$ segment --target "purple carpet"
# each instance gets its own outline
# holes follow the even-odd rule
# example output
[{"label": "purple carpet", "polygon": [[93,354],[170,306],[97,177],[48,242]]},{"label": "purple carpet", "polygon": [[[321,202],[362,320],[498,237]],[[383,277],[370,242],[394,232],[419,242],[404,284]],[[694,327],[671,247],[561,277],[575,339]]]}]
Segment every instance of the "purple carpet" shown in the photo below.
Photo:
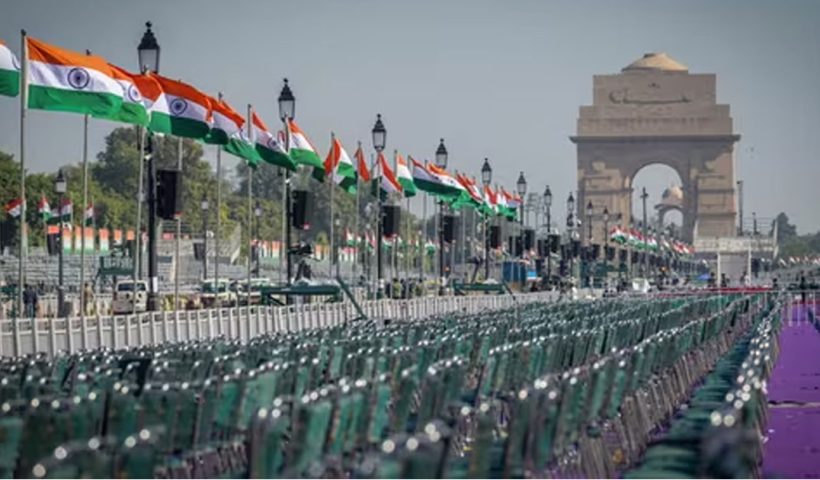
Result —
[{"label": "purple carpet", "polygon": [[786,314],[787,319],[780,335],[780,354],[769,382],[768,389],[770,406],[769,410],[768,439],[764,446],[763,471],[765,477],[792,478],[820,478],[820,334],[810,322],[803,307],[799,306]]}]

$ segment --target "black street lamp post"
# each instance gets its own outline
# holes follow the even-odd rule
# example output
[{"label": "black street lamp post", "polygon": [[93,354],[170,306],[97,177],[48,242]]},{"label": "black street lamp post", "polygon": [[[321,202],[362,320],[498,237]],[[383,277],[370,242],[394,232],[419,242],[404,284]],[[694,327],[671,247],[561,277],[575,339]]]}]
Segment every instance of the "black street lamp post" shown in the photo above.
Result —
[{"label": "black street lamp post", "polygon": [[54,185],[55,191],[59,196],[58,216],[59,224],[59,235],[58,252],[59,258],[58,281],[58,316],[62,317],[65,313],[64,302],[65,295],[64,278],[64,259],[63,236],[62,211],[64,198],[67,188],[67,183],[62,169],[59,169]]},{"label": "black street lamp post", "polygon": [[566,225],[567,229],[568,245],[569,269],[569,277],[574,279],[574,261],[573,236],[575,225],[574,215],[575,207],[575,200],[573,194],[570,193],[567,200],[567,216]]},{"label": "black street lamp post", "polygon": [[208,235],[208,219],[209,203],[207,195],[203,195],[201,202],[201,207],[203,222],[203,281],[208,280],[208,255],[207,251],[208,243],[207,239]]},{"label": "black street lamp post", "polygon": [[603,254],[604,276],[604,289],[608,288],[607,287],[609,274],[608,265],[609,241],[609,231],[608,227],[609,221],[609,213],[608,208],[605,207],[602,212],[603,220],[604,250]]},{"label": "black street lamp post", "polygon": [[[290,171],[285,168],[285,178],[284,182],[285,190],[285,203],[284,207],[286,212],[285,239],[284,246],[287,269],[287,285],[290,286],[293,278],[293,268],[291,260],[291,235],[292,213],[291,196]],[[290,133],[289,124],[289,120],[295,118],[295,98],[288,84],[287,78],[285,78],[283,87],[278,98],[278,105],[280,118],[285,128],[285,151],[289,151]],[[285,300],[290,303],[289,295]]]},{"label": "black street lamp post", "polygon": [[[647,219],[646,202],[648,195],[644,186],[642,189],[642,193],[640,197],[642,201],[642,234],[645,242],[648,240],[647,235]],[[643,258],[642,267],[643,271],[643,275],[646,276],[648,272],[647,264],[648,256],[645,248]]]},{"label": "black street lamp post", "polygon": [[522,170],[516,183],[517,193],[519,197],[519,203],[520,213],[519,222],[520,226],[519,231],[519,237],[521,248],[520,262],[519,265],[520,267],[525,268],[524,273],[523,278],[524,285],[526,285],[527,274],[524,264],[525,241],[524,220],[525,212],[524,199],[527,189],[527,183]]},{"label": "black street lamp post", "polygon": [[[147,303],[147,311],[155,311],[158,307],[157,245],[156,192],[156,166],[153,154],[153,141],[150,134],[147,139],[144,157],[141,161],[147,161],[148,177],[147,208],[148,232],[148,269],[149,283]],[[151,22],[146,22],[146,29],[138,47],[138,54],[139,70],[143,73],[159,73],[160,47],[151,29]],[[136,232],[139,236],[139,225]]]},{"label": "black street lamp post", "polygon": [[[444,261],[444,231],[443,227],[445,208],[445,203],[440,198],[439,203],[439,271],[440,285],[439,294],[442,295],[445,293],[446,280],[444,270],[445,270]],[[448,158],[448,153],[442,137],[435,153],[435,165],[442,170],[446,169]]]},{"label": "black street lamp post", "polygon": [[[485,269],[484,276],[486,282],[489,278],[490,254],[490,246],[489,223],[489,215],[486,215],[484,219],[484,249],[485,253],[484,264]],[[486,190],[492,182],[492,169],[486,156],[481,171],[482,183]]]},{"label": "black street lamp post", "polygon": [[[376,186],[377,204],[376,214],[377,218],[376,254],[377,260],[377,285],[376,298],[382,298],[384,290],[383,279],[383,254],[382,250],[383,240],[383,216],[381,196],[381,185],[383,172],[381,170],[381,162],[377,158],[379,175],[377,181],[380,183]],[[377,118],[371,133],[374,148],[379,157],[386,146],[386,129],[382,121],[380,114],[377,114]]]},{"label": "black street lamp post", "polygon": [[527,183],[523,173],[523,171],[521,171],[518,179],[516,184],[517,188],[517,192],[519,196],[521,202],[520,207],[520,215],[519,222],[523,227],[524,213],[524,202],[523,200],[527,190]]},{"label": "black street lamp post", "polygon": [[260,256],[260,227],[261,223],[262,209],[260,203],[257,201],[255,204],[254,212],[255,218],[255,253],[254,258],[256,265],[256,275],[258,279],[261,273]]},{"label": "black street lamp post", "polygon": [[547,185],[544,192],[543,196],[546,219],[547,233],[547,247],[546,251],[547,261],[547,268],[546,273],[548,285],[551,280],[551,257],[552,259],[551,250],[551,214],[552,194],[549,185]]},{"label": "black street lamp post", "polygon": [[585,251],[586,253],[584,263],[586,266],[586,277],[590,288],[592,287],[593,271],[593,238],[592,219],[594,206],[590,200],[586,206],[586,220],[588,233],[587,240],[587,245]]}]

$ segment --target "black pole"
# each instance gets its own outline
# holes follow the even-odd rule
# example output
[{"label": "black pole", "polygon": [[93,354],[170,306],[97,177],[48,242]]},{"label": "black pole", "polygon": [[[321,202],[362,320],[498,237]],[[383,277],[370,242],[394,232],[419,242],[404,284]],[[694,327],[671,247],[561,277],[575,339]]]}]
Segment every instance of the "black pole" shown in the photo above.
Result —
[{"label": "black pole", "polygon": [[490,247],[489,216],[485,216],[485,226],[484,230],[485,242],[485,283],[489,278],[490,252]]},{"label": "black pole", "polygon": [[446,283],[444,280],[444,235],[443,231],[444,225],[444,202],[440,200],[439,203],[439,226],[438,231],[439,235],[439,282],[440,280],[439,294],[444,296]]},{"label": "black pole", "polygon": [[[285,201],[286,215],[285,238],[285,246],[287,269],[287,285],[291,287],[292,271],[292,266],[290,249],[291,239],[292,208],[291,201],[290,171],[286,169],[285,176]],[[288,304],[290,300],[290,295],[287,298]]]},{"label": "black pole", "polygon": [[377,188],[377,195],[379,195],[379,200],[377,203],[377,224],[376,237],[377,277],[377,294],[376,298],[381,298],[384,291],[383,286],[383,261],[382,257],[383,241],[382,209],[380,184]]},{"label": "black pole", "polygon": [[259,278],[261,274],[260,255],[260,216],[255,214],[255,235],[256,239],[255,256],[254,254],[256,265],[256,278]]},{"label": "black pole", "polygon": [[[643,220],[642,231],[642,235],[645,243],[647,240],[647,223],[646,200],[648,196],[645,186],[642,191],[641,200],[642,198],[642,216]],[[642,268],[644,277],[649,274],[648,267],[647,263],[648,257],[646,250],[645,249],[643,257]]]},{"label": "black pole", "polygon": [[157,269],[156,206],[156,185],[157,181],[156,174],[156,165],[153,153],[153,137],[149,133],[146,144],[146,152],[148,163],[148,182],[147,203],[148,235],[148,269],[149,285],[147,303],[147,307],[148,311],[156,311],[158,308],[158,286]]},{"label": "black pole", "polygon": [[548,206],[546,214],[547,226],[547,247],[546,251],[547,257],[547,285],[549,286],[551,282],[551,217],[550,206]]},{"label": "black pole", "polygon": [[203,209],[203,281],[208,279],[207,244],[208,217],[208,209]]},{"label": "black pole", "polygon": [[59,225],[59,236],[58,253],[59,257],[58,280],[58,307],[57,314],[60,318],[65,314],[64,301],[65,296],[64,277],[64,247],[62,213],[64,194],[60,192],[58,213]]},{"label": "black pole", "polygon": [[606,291],[608,284],[608,279],[609,275],[608,270],[608,257],[609,243],[608,222],[608,218],[604,218],[604,250],[603,254],[604,268],[604,288]]}]

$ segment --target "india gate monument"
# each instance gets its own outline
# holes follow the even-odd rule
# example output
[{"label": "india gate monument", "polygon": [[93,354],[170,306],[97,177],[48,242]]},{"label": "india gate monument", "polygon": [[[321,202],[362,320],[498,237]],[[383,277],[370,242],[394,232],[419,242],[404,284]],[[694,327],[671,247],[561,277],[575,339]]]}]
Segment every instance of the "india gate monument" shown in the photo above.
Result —
[{"label": "india gate monument", "polygon": [[602,213],[605,207],[610,215],[610,225],[629,226],[632,207],[634,177],[643,167],[653,164],[667,165],[676,171],[681,180],[682,197],[679,203],[683,221],[681,235],[684,240],[691,242],[700,237],[733,237],[736,233],[736,199],[733,154],[734,145],[741,137],[733,132],[733,124],[729,106],[716,102],[716,74],[689,73],[688,67],[662,53],[649,53],[622,69],[621,73],[593,76],[593,105],[580,106],[576,135],[571,137],[577,148],[578,205],[581,212],[590,201],[593,206],[593,242],[599,242],[603,233]]}]

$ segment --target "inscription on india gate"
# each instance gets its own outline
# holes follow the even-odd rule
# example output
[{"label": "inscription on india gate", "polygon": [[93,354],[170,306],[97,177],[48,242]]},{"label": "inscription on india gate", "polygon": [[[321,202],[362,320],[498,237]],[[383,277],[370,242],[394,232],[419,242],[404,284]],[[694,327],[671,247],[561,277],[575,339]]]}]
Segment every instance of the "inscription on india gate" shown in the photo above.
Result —
[{"label": "inscription on india gate", "polygon": [[571,137],[577,148],[578,204],[582,210],[590,200],[593,205],[593,229],[595,242],[601,241],[603,234],[602,213],[605,206],[617,220],[609,223],[628,227],[632,210],[633,187],[632,179],[643,167],[653,164],[664,164],[674,169],[681,179],[683,193],[682,210],[683,222],[682,237],[691,242],[694,237],[730,237],[735,235],[736,213],[733,149],[740,136],[734,133],[729,105],[716,103],[716,74],[690,74],[686,66],[661,53],[650,53],[627,66],[618,74],[593,76],[593,105],[580,107],[576,135]]}]

